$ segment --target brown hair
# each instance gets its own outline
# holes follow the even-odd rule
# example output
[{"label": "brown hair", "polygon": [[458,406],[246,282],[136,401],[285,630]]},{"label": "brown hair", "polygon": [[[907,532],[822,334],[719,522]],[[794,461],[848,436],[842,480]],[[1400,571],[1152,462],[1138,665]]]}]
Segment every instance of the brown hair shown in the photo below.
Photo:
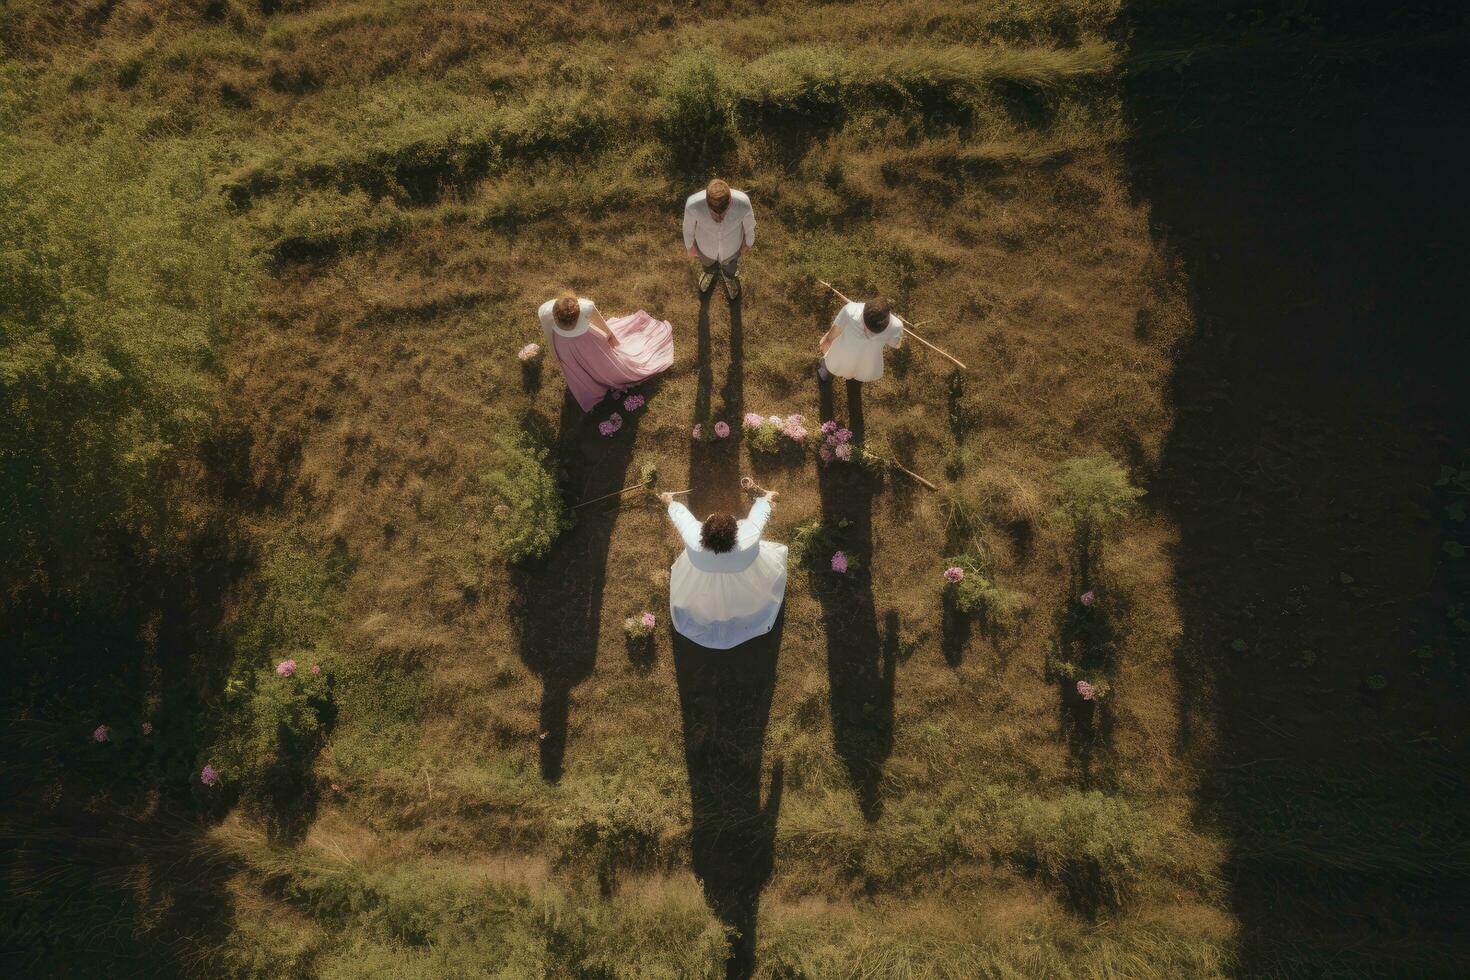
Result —
[{"label": "brown hair", "polygon": [[880,296],[867,301],[864,306],[863,317],[864,324],[868,331],[875,333],[881,332],[889,326],[891,311],[888,301]]},{"label": "brown hair", "polygon": [[715,210],[722,210],[729,205],[731,197],[731,190],[727,182],[719,178],[714,178],[708,184],[706,190],[706,203]]},{"label": "brown hair", "polygon": [[557,324],[564,328],[569,328],[577,322],[581,314],[580,302],[577,296],[570,292],[565,292],[555,299],[552,309],[553,317]]},{"label": "brown hair", "polygon": [[728,514],[712,514],[703,523],[701,533],[701,545],[707,550],[714,553],[728,553],[734,547],[737,533],[737,523],[735,518]]}]

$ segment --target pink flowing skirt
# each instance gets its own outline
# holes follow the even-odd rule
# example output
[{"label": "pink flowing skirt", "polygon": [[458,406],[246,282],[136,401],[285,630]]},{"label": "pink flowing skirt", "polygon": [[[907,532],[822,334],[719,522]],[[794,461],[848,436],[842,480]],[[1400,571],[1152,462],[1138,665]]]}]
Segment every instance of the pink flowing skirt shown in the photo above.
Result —
[{"label": "pink flowing skirt", "polygon": [[590,328],[579,336],[569,338],[552,331],[552,342],[570,391],[584,412],[591,410],[610,390],[630,387],[666,370],[673,364],[672,328],[669,322],[655,319],[644,310],[625,316],[607,318],[607,323],[620,345],[614,349],[600,333]]}]

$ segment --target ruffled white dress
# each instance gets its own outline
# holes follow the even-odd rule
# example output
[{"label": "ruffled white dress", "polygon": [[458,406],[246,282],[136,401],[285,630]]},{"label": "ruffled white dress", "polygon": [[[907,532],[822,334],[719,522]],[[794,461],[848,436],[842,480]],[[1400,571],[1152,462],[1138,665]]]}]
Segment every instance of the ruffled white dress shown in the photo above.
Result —
[{"label": "ruffled white dress", "polygon": [[891,314],[887,328],[875,334],[868,332],[863,320],[865,304],[853,302],[844,305],[833,321],[840,331],[823,359],[829,372],[839,377],[864,382],[878,381],[884,374],[884,346],[899,347],[903,331],[902,322]]},{"label": "ruffled white dress", "polygon": [[771,512],[771,503],[763,497],[754,503],[747,518],[738,522],[736,543],[732,551],[716,554],[701,547],[701,524],[681,502],[670,503],[669,514],[686,547],[671,567],[670,612],[674,629],[691,640],[710,649],[729,649],[770,631],[780,613],[787,576],[787,546],[760,539]]}]

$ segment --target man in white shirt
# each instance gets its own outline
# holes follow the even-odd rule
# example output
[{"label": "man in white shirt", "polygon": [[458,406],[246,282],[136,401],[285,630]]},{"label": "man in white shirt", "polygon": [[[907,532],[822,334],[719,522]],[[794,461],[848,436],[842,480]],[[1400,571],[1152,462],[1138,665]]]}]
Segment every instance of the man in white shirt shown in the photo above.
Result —
[{"label": "man in white shirt", "polygon": [[690,196],[686,202],[683,226],[684,245],[690,256],[699,259],[703,267],[698,289],[702,295],[710,290],[718,273],[729,300],[734,303],[740,296],[738,265],[740,258],[753,246],[755,238],[755,220],[750,199],[744,192],[733,189],[723,180],[717,178],[710,181],[706,189]]}]

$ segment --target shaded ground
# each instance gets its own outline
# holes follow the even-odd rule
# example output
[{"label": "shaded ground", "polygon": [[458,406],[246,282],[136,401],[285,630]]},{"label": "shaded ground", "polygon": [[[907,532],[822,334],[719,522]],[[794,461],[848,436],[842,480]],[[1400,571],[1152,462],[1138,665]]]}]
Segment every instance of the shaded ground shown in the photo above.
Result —
[{"label": "shaded ground", "polygon": [[[1459,666],[1449,660],[1448,584],[1435,477],[1470,441],[1461,267],[1467,244],[1464,34],[1435,34],[1457,21],[1446,5],[1420,4],[1369,12],[1366,5],[1318,5],[1312,22],[1272,9],[1285,29],[1309,27],[1284,43],[1217,30],[1213,42],[1246,44],[1246,58],[1200,57],[1181,72],[1136,71],[1126,84],[1134,188],[1152,207],[1156,235],[1189,276],[1198,332],[1179,352],[1172,388],[1177,418],[1151,489],[1180,525],[1177,571],[1185,634],[1178,662],[1184,720],[1215,719],[1214,742],[1200,742],[1186,724],[1180,750],[1207,768],[1198,817],[1225,830],[1231,851],[1225,870],[1242,933],[1242,971],[1248,974],[1451,974],[1464,967],[1470,892],[1463,769],[1468,758]],[[1138,52],[1196,45],[1201,22],[1139,3],[1126,19]],[[1364,45],[1363,57],[1328,62],[1326,49]]]}]

